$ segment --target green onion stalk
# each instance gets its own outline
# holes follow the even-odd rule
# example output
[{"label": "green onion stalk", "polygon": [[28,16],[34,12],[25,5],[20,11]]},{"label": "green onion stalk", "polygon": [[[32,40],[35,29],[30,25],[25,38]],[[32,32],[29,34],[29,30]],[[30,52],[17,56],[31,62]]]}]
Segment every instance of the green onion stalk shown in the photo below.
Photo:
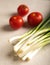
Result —
[{"label": "green onion stalk", "polygon": [[[17,55],[23,60],[31,59],[38,51],[39,50],[46,45],[50,43],[50,16],[48,16],[36,27],[35,27],[26,33],[20,36],[15,36],[9,39],[9,42],[13,44],[14,44],[13,47],[13,49],[16,54]],[[31,55],[31,56],[30,57],[30,55]]]}]

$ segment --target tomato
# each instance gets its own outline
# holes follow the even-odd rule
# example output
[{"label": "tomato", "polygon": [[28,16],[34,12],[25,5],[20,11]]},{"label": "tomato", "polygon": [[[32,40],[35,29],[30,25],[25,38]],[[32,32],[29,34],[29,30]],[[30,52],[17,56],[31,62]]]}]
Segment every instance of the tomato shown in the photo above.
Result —
[{"label": "tomato", "polygon": [[18,10],[18,14],[22,16],[24,16],[29,12],[29,8],[25,5],[20,5],[17,10]]},{"label": "tomato", "polygon": [[10,26],[14,29],[18,29],[18,28],[22,27],[24,22],[21,16],[17,15],[18,16],[12,16],[9,21]]},{"label": "tomato", "polygon": [[28,17],[28,23],[32,26],[34,27],[38,25],[43,19],[43,17],[41,13],[39,12],[33,12],[29,14]]}]

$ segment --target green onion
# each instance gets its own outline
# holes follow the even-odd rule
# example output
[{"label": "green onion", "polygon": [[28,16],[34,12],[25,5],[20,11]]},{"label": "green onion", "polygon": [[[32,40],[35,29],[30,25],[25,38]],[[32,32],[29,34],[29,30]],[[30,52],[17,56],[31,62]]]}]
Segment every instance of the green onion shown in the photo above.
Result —
[{"label": "green onion", "polygon": [[[37,32],[35,32],[36,31],[36,29],[29,35],[23,38],[22,40],[14,46],[15,52],[17,52],[19,48],[20,48],[24,43],[23,42],[26,41],[30,37],[31,38],[32,34],[34,36],[34,34],[37,35],[48,30],[47,30],[50,29],[49,27],[48,29],[44,29],[44,30],[39,31],[39,32],[37,31]],[[37,33],[37,34],[35,34],[35,33]],[[50,22],[50,20],[49,21]],[[47,22],[48,22],[48,21]],[[42,22],[43,23],[43,22]],[[38,28],[37,29],[38,29]],[[40,29],[39,29],[40,30]],[[38,33],[37,32],[38,32]],[[33,33],[34,33],[34,34]],[[18,47],[18,48],[17,48]]]},{"label": "green onion", "polygon": [[46,45],[50,43],[50,38],[49,38],[47,39],[46,39],[41,42],[35,46],[33,50],[32,50],[22,57],[22,61],[23,60],[29,59],[30,60],[38,51]]},{"label": "green onion", "polygon": [[32,33],[35,28],[34,26],[34,28],[24,34],[20,36],[15,36],[9,39],[9,42],[13,44],[14,45],[18,42],[23,38]]},{"label": "green onion", "polygon": [[[50,16],[49,16],[43,20],[37,27],[35,27],[26,33],[20,36],[15,36],[11,38],[10,38],[9,42],[16,45],[13,46],[14,51],[16,54],[17,55],[23,60],[30,59],[33,57],[36,52],[38,52],[38,50],[39,50],[44,46],[50,43]],[[30,55],[31,53],[31,57]]]},{"label": "green onion", "polygon": [[[38,38],[36,41],[32,42],[33,43],[28,46],[25,46],[27,47],[22,49],[22,46],[17,53],[18,56],[21,57],[28,53],[31,49],[32,50],[33,47],[35,50],[34,45],[37,45],[35,44],[39,45],[36,43],[39,43],[44,39],[48,37],[50,37],[50,32],[49,32],[43,36],[38,40]],[[24,46],[23,45],[23,47],[24,47]]]}]

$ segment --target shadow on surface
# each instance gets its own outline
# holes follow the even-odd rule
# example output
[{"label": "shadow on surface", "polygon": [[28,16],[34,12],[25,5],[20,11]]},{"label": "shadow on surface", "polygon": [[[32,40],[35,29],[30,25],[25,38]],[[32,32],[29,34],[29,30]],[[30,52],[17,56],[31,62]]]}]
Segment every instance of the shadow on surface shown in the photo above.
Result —
[{"label": "shadow on surface", "polygon": [[12,16],[15,16],[19,14],[17,12],[13,12],[6,15],[9,17]]},{"label": "shadow on surface", "polygon": [[24,22],[23,28],[31,28],[31,26],[26,22]]},{"label": "shadow on surface", "polygon": [[2,28],[2,30],[7,31],[15,31],[9,26],[11,25],[4,25]]},{"label": "shadow on surface", "polygon": [[16,12],[14,13],[10,13],[9,16],[14,16],[19,14]]},{"label": "shadow on surface", "polygon": [[10,58],[12,58],[13,61],[23,62],[22,61],[19,57],[14,54],[14,51],[10,51],[12,52],[8,52],[10,53],[6,55]]}]

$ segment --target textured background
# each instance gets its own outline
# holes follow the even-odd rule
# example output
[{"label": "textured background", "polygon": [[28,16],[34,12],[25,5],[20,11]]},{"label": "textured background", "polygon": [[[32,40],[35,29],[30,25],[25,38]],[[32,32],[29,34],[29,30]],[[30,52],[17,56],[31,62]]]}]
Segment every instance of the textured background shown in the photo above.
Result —
[{"label": "textured background", "polygon": [[[16,35],[21,35],[26,32],[30,29],[29,27],[25,27],[18,29],[20,30],[13,31],[9,26],[9,19],[11,15],[12,17],[12,14],[17,12],[17,9],[18,5],[23,4],[25,4],[29,6],[30,10],[30,12],[29,13],[33,11],[40,11],[43,15],[44,17],[47,16],[47,15],[50,11],[50,1],[48,0],[0,0],[0,65],[29,65],[27,64],[32,65],[50,65],[50,45],[45,46],[40,52],[35,55],[37,56],[34,56],[32,60],[28,62],[23,62],[19,60],[17,60],[17,59],[13,57],[12,50],[12,46],[9,42],[8,44],[8,39],[13,36]],[[24,18],[26,22],[26,17],[24,17]]]}]

